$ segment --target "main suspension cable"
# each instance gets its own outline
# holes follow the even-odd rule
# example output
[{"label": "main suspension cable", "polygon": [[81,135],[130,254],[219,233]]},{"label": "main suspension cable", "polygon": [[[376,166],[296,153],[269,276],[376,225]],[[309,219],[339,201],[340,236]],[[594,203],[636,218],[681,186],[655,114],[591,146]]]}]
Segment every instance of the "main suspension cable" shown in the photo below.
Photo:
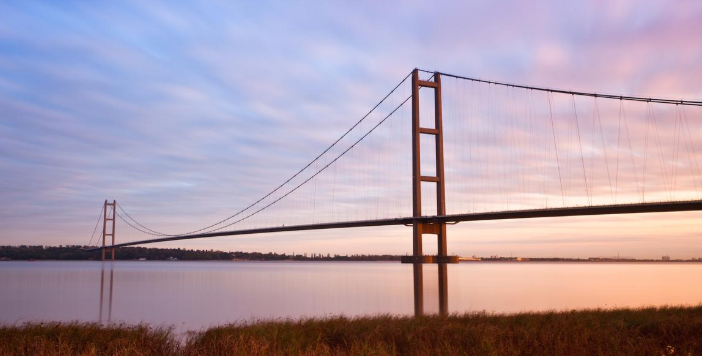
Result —
[{"label": "main suspension cable", "polygon": [[89,240],[88,246],[90,246],[93,240],[93,239],[101,218],[104,212],[104,205],[103,205],[100,210],[100,213],[96,223],[95,226],[93,233],[91,235],[90,242]]},{"label": "main suspension cable", "polygon": [[343,152],[313,175],[282,196],[256,211],[240,219],[228,224],[212,230],[210,231],[213,232],[218,231],[247,219],[255,215],[278,202],[292,193],[311,180],[324,171],[358,144],[396,112],[401,107],[411,98],[411,95],[393,110],[382,120],[373,127],[369,131]]},{"label": "main suspension cable", "polygon": [[557,93],[600,98],[617,99],[631,101],[647,102],[669,104],[678,104],[688,106],[702,106],[702,101],[679,100],[659,98],[630,96],[585,92],[573,91],[532,86],[499,82],[468,77],[447,73],[430,71],[419,69],[420,71],[428,73],[436,73],[445,76],[473,81],[510,87]]},{"label": "main suspension cable", "polygon": [[122,212],[131,220],[136,224],[141,227],[153,233],[154,236],[175,236],[159,232],[151,229],[141,224],[128,214],[122,207],[119,203],[117,205]]},{"label": "main suspension cable", "polygon": [[[375,106],[334,142],[311,161],[284,182],[268,193],[253,203],[224,219],[203,228],[179,234],[167,234],[150,229],[139,223],[125,212],[125,214],[137,224],[149,231],[145,231],[132,226],[136,229],[147,234],[157,236],[179,236],[192,234],[211,229],[245,212],[278,191],[287,184],[303,172],[339,143],[343,139],[347,136],[379,107],[386,100],[411,76],[411,72],[382,99]],[[211,231],[220,231],[223,227],[220,227]],[[231,224],[225,226],[231,226]]]}]

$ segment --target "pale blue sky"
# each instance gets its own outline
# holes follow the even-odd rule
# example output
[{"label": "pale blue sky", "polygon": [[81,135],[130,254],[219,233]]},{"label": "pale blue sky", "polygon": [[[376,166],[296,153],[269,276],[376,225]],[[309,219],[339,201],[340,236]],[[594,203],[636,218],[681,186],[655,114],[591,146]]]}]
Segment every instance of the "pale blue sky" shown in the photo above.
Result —
[{"label": "pale blue sky", "polygon": [[[415,67],[504,81],[591,91],[702,99],[702,47],[697,34],[702,33],[702,5],[697,1],[616,1],[545,1],[397,2],[279,1],[236,2],[118,1],[3,1],[0,6],[0,244],[87,244],[103,199],[116,199],[153,228],[168,231],[200,227],[225,217],[269,190],[310,160],[345,131]],[[640,217],[604,218],[601,229],[584,235],[581,225],[592,226],[587,218],[452,226],[449,248],[457,254],[508,254],[577,256],[623,254],[654,258],[663,253],[685,257],[702,257],[702,227],[697,214],[679,214],[657,219],[645,218],[646,229]],[[285,252],[360,253],[406,253],[411,251],[410,231],[405,228],[383,228],[214,239],[164,244],[168,246]],[[628,227],[626,234],[611,234],[617,226]],[[669,224],[688,227],[680,231],[666,228]]]}]

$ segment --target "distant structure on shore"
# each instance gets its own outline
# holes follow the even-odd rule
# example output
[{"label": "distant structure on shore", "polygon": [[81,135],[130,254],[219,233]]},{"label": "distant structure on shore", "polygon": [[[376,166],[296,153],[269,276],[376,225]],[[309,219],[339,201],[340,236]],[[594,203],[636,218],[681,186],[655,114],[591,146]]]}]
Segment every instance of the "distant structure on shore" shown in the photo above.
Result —
[{"label": "distant structure on shore", "polygon": [[459,257],[459,261],[480,261],[483,259],[478,257],[474,255],[470,257]]},{"label": "distant structure on shore", "polygon": [[636,259],[632,257],[624,257],[614,256],[612,257],[592,257],[588,258],[589,261],[602,262],[617,262],[632,261],[636,261]]}]

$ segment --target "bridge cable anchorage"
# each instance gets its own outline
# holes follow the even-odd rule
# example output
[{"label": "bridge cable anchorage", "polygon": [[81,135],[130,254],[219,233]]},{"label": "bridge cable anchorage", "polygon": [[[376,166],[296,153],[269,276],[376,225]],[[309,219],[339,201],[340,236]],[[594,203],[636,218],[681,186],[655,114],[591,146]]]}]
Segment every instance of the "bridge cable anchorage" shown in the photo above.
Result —
[{"label": "bridge cable anchorage", "polygon": [[547,92],[572,95],[622,100],[629,101],[648,102],[666,104],[677,104],[685,106],[702,106],[702,101],[696,101],[676,99],[670,99],[646,97],[630,96],[607,94],[588,92],[573,91],[567,90],[546,88],[542,87],[524,85],[493,81],[486,80],[475,78],[440,72],[431,72],[420,68],[419,71],[427,73],[436,73],[442,76],[452,77],[472,81],[483,83],[524,89],[528,89]]},{"label": "bridge cable anchorage", "polygon": [[[232,219],[233,218],[243,213],[270,196],[287,184],[316,162],[325,154],[338,144],[341,140],[347,136],[368,117],[411,76],[412,72],[411,72],[398,84],[379,102],[367,113],[350,128],[328,147],[301,169],[277,187],[253,203],[230,216],[215,223],[200,229],[195,230],[179,234],[167,235],[168,236],[179,236],[192,234],[205,231]],[[221,228],[211,230],[216,231],[221,230]]]},{"label": "bridge cable anchorage", "polygon": [[[103,214],[104,206],[101,206],[100,211],[99,217],[98,218],[93,232],[91,235],[90,242],[89,240],[88,246],[91,246],[94,236],[97,230],[98,225],[101,220]],[[99,240],[101,238],[98,238],[98,242]]]}]

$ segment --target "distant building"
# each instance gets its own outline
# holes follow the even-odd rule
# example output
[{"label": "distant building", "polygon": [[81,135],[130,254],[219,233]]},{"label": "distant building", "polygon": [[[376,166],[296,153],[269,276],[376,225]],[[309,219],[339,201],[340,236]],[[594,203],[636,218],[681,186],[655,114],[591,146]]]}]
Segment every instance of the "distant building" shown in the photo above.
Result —
[{"label": "distant building", "polygon": [[662,257],[662,261],[669,261],[671,260],[670,256],[666,255],[665,255],[663,256]]},{"label": "distant building", "polygon": [[474,255],[471,257],[459,257],[459,261],[481,261],[482,259]]}]

